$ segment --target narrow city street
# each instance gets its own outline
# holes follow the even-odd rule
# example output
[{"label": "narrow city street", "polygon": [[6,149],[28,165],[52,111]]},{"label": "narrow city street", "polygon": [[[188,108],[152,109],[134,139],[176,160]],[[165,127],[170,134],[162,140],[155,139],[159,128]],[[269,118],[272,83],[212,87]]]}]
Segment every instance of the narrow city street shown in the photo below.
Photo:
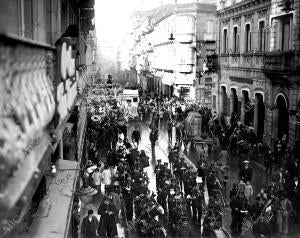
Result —
[{"label": "narrow city street", "polygon": [[[136,125],[141,133],[141,142],[139,146],[139,150],[145,150],[147,155],[150,159],[150,166],[145,169],[149,177],[150,182],[148,186],[149,190],[156,194],[157,194],[156,187],[156,176],[154,172],[155,167],[158,159],[161,159],[163,165],[166,161],[170,165],[168,157],[169,151],[174,145],[175,139],[175,130],[173,136],[173,144],[169,143],[168,138],[165,132],[165,126],[160,126],[161,129],[159,133],[159,138],[157,144],[156,142],[155,151],[152,151],[151,146],[150,140],[149,138],[151,130],[149,128],[149,121],[144,122],[131,122],[128,131],[129,139]],[[192,225],[192,233],[191,237],[199,237],[200,233],[199,231],[200,227],[196,225]],[[140,236],[131,229],[129,232],[129,237],[138,237]],[[195,165],[191,161],[186,158],[187,165],[193,166],[195,170],[196,169]],[[179,237],[187,237],[189,236],[188,232],[184,233],[184,231]]]},{"label": "narrow city street", "polygon": [[[149,137],[151,131],[149,128],[149,121],[145,121],[143,122],[131,122],[128,128],[128,136],[130,137],[132,132],[137,125],[141,133],[141,142],[139,146],[139,150],[145,150],[146,154],[150,157],[150,166],[144,170],[146,170],[150,180],[149,189],[156,194],[156,177],[154,171],[155,166],[157,163],[157,159],[161,159],[162,163],[167,162],[169,163],[168,156],[169,151],[175,143],[175,128],[173,128],[173,143],[168,142],[167,130],[165,122],[160,126],[159,137],[158,142],[155,147],[155,153],[151,149],[151,145]],[[267,179],[264,166],[253,160],[250,165],[253,169],[253,183],[252,181],[254,197],[260,190],[266,186]],[[227,205],[230,202],[229,195],[230,190],[234,183],[239,183],[239,160],[238,155],[231,157],[228,183],[225,189],[225,197]],[[196,149],[191,150],[190,148],[181,152],[181,154],[185,159],[186,163],[191,166],[196,170],[196,163],[200,155],[197,144]],[[231,216],[231,209],[227,206],[223,218],[223,223],[225,228],[230,232]],[[300,228],[293,226],[289,235],[283,237],[288,238],[298,238],[300,234]],[[209,163],[217,161],[219,150],[217,149],[209,154],[208,158]],[[192,225],[192,237],[199,237],[199,226]],[[130,230],[129,237],[138,237],[138,235],[132,230]],[[278,238],[282,237],[282,234],[277,236],[271,236]]]},{"label": "narrow city street", "polygon": [[0,238],[167,238],[171,237],[212,238],[300,238],[300,0],[56,0],[0,0]]}]

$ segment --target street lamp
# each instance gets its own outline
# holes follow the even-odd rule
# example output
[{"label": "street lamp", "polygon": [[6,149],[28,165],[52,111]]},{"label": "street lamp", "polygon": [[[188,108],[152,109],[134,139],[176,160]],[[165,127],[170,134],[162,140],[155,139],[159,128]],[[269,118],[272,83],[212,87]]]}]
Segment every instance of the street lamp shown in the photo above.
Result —
[{"label": "street lamp", "polygon": [[168,38],[170,41],[174,41],[175,39],[173,35],[173,33],[171,33],[169,38]]}]

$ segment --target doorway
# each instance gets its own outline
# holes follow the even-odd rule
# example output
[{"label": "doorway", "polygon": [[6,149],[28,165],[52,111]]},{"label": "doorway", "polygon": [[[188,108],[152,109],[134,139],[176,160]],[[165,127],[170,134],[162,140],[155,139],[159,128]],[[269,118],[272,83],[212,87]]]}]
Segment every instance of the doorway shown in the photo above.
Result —
[{"label": "doorway", "polygon": [[277,130],[278,134],[278,138],[282,138],[282,137],[285,133],[288,137],[289,127],[289,117],[287,101],[283,95],[279,95],[276,100],[276,104],[278,108],[278,126]]},{"label": "doorway", "polygon": [[221,98],[220,96],[221,100],[220,104],[221,108],[220,108],[221,113],[225,114],[223,115],[226,116],[227,116],[227,99],[228,101],[227,97],[228,99],[227,95],[226,88],[227,87],[223,86],[221,88]]},{"label": "doorway", "polygon": [[256,130],[257,138],[260,140],[264,139],[263,138],[264,133],[264,129],[265,111],[265,107],[263,99],[263,95],[259,93],[256,93],[255,95],[257,111],[257,125]]}]

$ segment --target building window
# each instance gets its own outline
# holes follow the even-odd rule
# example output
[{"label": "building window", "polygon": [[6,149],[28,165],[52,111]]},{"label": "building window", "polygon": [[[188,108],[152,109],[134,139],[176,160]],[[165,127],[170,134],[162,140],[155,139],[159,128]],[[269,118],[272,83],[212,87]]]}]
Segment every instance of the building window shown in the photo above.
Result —
[{"label": "building window", "polygon": [[212,34],[213,32],[213,21],[212,20],[208,20],[207,23],[207,32],[208,34]]},{"label": "building window", "polygon": [[239,52],[239,40],[238,29],[239,28],[235,27],[233,29],[233,52]]},{"label": "building window", "polygon": [[248,52],[251,50],[251,28],[250,24],[246,24],[245,27],[245,51]]},{"label": "building window", "polygon": [[33,29],[34,25],[33,16],[33,1],[31,0],[24,0],[24,36],[27,38],[33,39]]},{"label": "building window", "polygon": [[216,95],[213,95],[213,109],[216,109]]},{"label": "building window", "polygon": [[45,22],[46,30],[46,43],[51,44],[53,44],[52,37],[52,19],[51,15],[52,11],[51,0],[47,0],[45,1],[46,9],[46,24]]},{"label": "building window", "polygon": [[264,51],[265,49],[266,40],[264,28],[265,28],[265,23],[264,21],[260,21],[259,24],[259,40],[258,38],[259,42],[258,40],[259,46],[259,51]]},{"label": "building window", "polygon": [[61,3],[61,32],[64,33],[67,27],[67,7],[65,2],[63,0]]},{"label": "building window", "polygon": [[281,48],[283,51],[290,50],[291,48],[291,29],[292,31],[291,24],[292,26],[291,19],[293,19],[289,16],[284,16],[286,17],[283,17],[281,22],[282,24],[282,40]]},{"label": "building window", "polygon": [[228,42],[227,29],[224,29],[223,32],[223,53],[227,53],[228,49],[228,45],[227,44]]}]

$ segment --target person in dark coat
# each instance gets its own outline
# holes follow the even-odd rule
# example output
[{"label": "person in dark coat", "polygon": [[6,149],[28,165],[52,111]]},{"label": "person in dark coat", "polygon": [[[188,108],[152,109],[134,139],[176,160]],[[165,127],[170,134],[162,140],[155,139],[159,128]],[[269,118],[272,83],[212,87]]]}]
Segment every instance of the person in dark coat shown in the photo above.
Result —
[{"label": "person in dark coat", "polygon": [[232,220],[231,227],[232,234],[235,236],[239,236],[241,234],[242,230],[242,225],[243,219],[245,215],[248,208],[246,201],[242,192],[239,192],[237,196],[232,199],[230,203]]},{"label": "person in dark coat", "polygon": [[299,178],[300,176],[300,171],[299,164],[297,160],[296,160],[289,166],[288,173],[289,171],[289,176],[292,178],[296,177]]},{"label": "person in dark coat", "polygon": [[93,214],[93,210],[89,210],[88,213],[88,215],[83,219],[81,229],[82,238],[96,238],[97,236],[98,221],[97,219]]},{"label": "person in dark coat", "polygon": [[194,224],[195,223],[197,222],[200,226],[201,225],[202,211],[202,204],[203,198],[202,200],[203,195],[198,186],[196,185],[193,190],[192,195],[192,203],[193,219],[192,219]]},{"label": "person in dark coat", "polygon": [[140,165],[142,169],[143,169],[149,166],[150,165],[149,162],[149,158],[146,154],[144,150],[141,150],[140,159]]},{"label": "person in dark coat", "polygon": [[152,130],[149,137],[151,142],[152,150],[155,146],[155,144],[158,139],[158,132],[155,130],[156,131]]},{"label": "person in dark coat", "polygon": [[137,147],[135,146],[130,150],[130,154],[131,155],[127,156],[127,160],[129,164],[130,169],[133,170],[134,168],[135,163],[137,160],[139,156],[139,152]]},{"label": "person in dark coat", "polygon": [[245,161],[244,162],[244,166],[241,170],[240,172],[240,176],[241,180],[245,181],[244,182],[245,184],[248,180],[251,183],[253,175],[252,169],[249,166],[249,161],[247,160]]},{"label": "person in dark coat", "polygon": [[135,142],[137,143],[137,147],[138,146],[141,139],[141,136],[139,131],[136,125],[134,132],[133,130],[132,135],[132,140],[133,144]]},{"label": "person in dark coat", "polygon": [[172,141],[172,134],[173,124],[171,119],[168,119],[167,124],[168,138],[169,141]]},{"label": "person in dark coat", "polygon": [[88,151],[88,155],[89,161],[90,159],[93,163],[95,161],[96,155],[96,149],[94,144],[92,142],[91,145]]},{"label": "person in dark coat", "polygon": [[113,237],[118,235],[115,217],[117,216],[118,212],[118,211],[116,207],[113,203],[112,201],[112,197],[105,197],[100,205],[98,210],[98,214],[101,215],[99,224],[98,229],[98,233],[100,237]]},{"label": "person in dark coat", "polygon": [[271,149],[268,148],[264,156],[264,161],[265,159],[264,163],[266,168],[266,172],[267,176],[271,177],[273,169],[273,167],[275,163],[275,159],[273,154],[271,150]]},{"label": "person in dark coat", "polygon": [[78,211],[79,206],[78,202],[74,202],[72,215],[71,219],[72,233],[72,238],[78,238],[78,233],[80,222],[80,215]]},{"label": "person in dark coat", "polygon": [[132,180],[130,175],[128,175],[126,184],[124,184],[122,191],[122,195],[125,203],[126,211],[126,216],[128,221],[132,221],[133,217],[133,207],[134,197],[132,189],[131,191],[132,184]]},{"label": "person in dark coat", "polygon": [[288,186],[287,190],[289,198],[291,201],[295,210],[294,210],[296,214],[296,222],[299,222],[300,220],[300,201],[299,203],[300,197],[300,184],[297,177],[294,177],[292,181]]}]

